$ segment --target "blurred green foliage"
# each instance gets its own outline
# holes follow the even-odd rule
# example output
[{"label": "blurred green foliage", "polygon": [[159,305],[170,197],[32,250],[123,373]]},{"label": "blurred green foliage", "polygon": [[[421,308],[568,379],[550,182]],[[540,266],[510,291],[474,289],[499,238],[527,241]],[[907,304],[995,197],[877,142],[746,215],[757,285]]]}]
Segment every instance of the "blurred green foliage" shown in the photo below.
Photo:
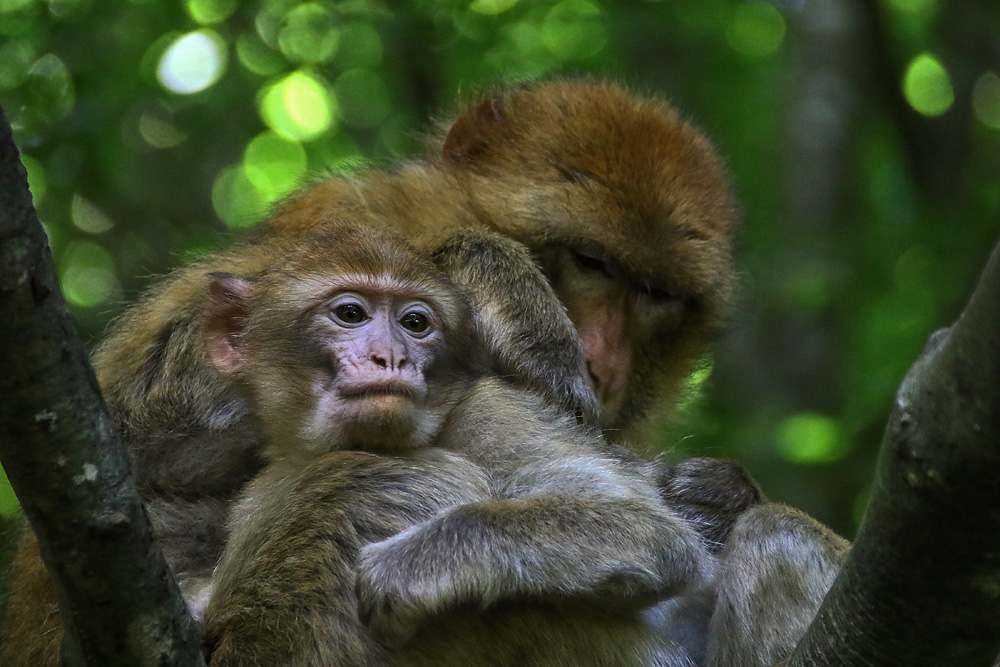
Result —
[{"label": "blurred green foliage", "polygon": [[[737,252],[745,286],[728,334],[689,384],[699,392],[683,402],[680,420],[664,426],[658,437],[676,455],[706,454],[744,461],[771,497],[798,505],[850,535],[865,504],[874,457],[895,388],[930,332],[954,319],[997,235],[1000,206],[1000,65],[982,55],[996,52],[1000,24],[995,3],[945,5],[935,0],[642,1],[419,0],[413,4],[361,0],[298,2],[287,0],[129,0],[0,0],[0,103],[13,124],[38,209],[81,334],[91,344],[113,316],[157,274],[225,242],[226,233],[252,224],[303,180],[416,153],[421,129],[434,112],[453,110],[489,83],[567,73],[606,75],[667,96],[710,133],[731,165],[746,214]],[[12,495],[0,479],[0,514],[12,512]]]}]

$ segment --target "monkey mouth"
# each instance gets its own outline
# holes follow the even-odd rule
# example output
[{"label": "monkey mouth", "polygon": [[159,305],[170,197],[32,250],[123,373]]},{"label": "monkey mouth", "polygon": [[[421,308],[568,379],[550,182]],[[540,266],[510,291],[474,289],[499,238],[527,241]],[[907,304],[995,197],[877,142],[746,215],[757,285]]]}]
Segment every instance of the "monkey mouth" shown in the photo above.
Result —
[{"label": "monkey mouth", "polygon": [[341,386],[340,395],[345,398],[394,397],[400,397],[415,400],[418,396],[417,388],[408,383],[396,380],[389,380],[381,382]]}]

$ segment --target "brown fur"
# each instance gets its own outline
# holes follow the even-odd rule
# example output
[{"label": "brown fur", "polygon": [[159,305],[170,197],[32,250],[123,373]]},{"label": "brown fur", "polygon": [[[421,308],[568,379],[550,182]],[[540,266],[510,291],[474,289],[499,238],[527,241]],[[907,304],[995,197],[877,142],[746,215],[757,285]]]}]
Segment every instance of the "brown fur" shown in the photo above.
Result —
[{"label": "brown fur", "polygon": [[[205,618],[213,665],[375,665],[391,661],[372,635],[389,647],[403,646],[390,659],[401,664],[468,664],[439,641],[429,656],[421,638],[406,642],[431,619],[466,603],[485,608],[506,601],[511,617],[551,600],[564,599],[585,607],[611,609],[620,624],[632,626],[625,645],[608,640],[601,652],[621,664],[642,664],[640,654],[667,664],[689,665],[684,649],[645,625],[638,611],[662,597],[692,590],[701,595],[711,578],[712,561],[696,533],[662,506],[648,469],[607,457],[597,435],[552,411],[544,398],[495,379],[474,380],[477,370],[459,289],[450,290],[417,255],[407,257],[391,234],[347,229],[312,243],[254,283],[239,287],[238,330],[226,332],[236,349],[219,348],[217,355],[265,423],[276,462],[250,485],[235,511],[234,535],[213,578],[214,591]],[[317,393],[335,404],[340,370],[327,359],[338,338],[354,331],[330,327],[325,303],[337,297],[346,272],[350,284],[364,284],[371,305],[404,288],[407,298],[431,306],[434,334],[406,354],[411,377],[427,376],[428,392],[419,409],[433,412],[450,405],[448,416],[430,442],[432,451],[412,453],[410,433],[368,432],[371,439],[351,446],[397,456],[364,461],[346,452],[346,459],[299,442],[304,428],[322,414],[334,433],[351,429],[354,410],[315,413],[310,397]],[[353,360],[343,371],[377,384],[388,371],[380,365],[357,367]],[[574,345],[572,327],[566,322],[564,346]],[[372,319],[367,327],[381,337],[381,325]],[[495,254],[504,254],[506,241],[498,238]],[[485,251],[492,240],[483,236],[476,246]],[[228,322],[231,300],[219,304]],[[483,637],[482,655],[495,654]],[[358,608],[372,631],[358,624]],[[572,624],[560,617],[553,627]],[[352,584],[359,570],[357,596]]]},{"label": "brown fur", "polygon": [[[663,101],[633,94],[614,83],[580,79],[565,79],[499,90],[429,138],[427,161],[404,164],[395,170],[360,180],[329,179],[314,185],[288,202],[260,231],[263,236],[286,236],[324,225],[330,209],[342,206],[354,195],[363,202],[364,212],[401,221],[405,234],[418,239],[428,231],[479,223],[524,244],[534,255],[565,306],[581,298],[579,288],[565,267],[565,250],[580,250],[598,255],[613,268],[618,300],[612,306],[627,333],[625,356],[628,373],[625,390],[604,405],[602,424],[612,433],[620,432],[655,407],[672,404],[679,381],[689,373],[730,302],[735,281],[730,250],[738,214],[724,167],[708,140]],[[570,316],[579,328],[590,312],[570,309]],[[540,360],[523,360],[521,372],[533,375]],[[667,295],[666,304],[649,303],[649,292]]]},{"label": "brown fur", "polygon": [[[659,99],[632,95],[615,84],[567,79],[498,91],[429,141],[429,156],[389,172],[372,172],[353,179],[329,178],[288,200],[248,241],[172,274],[118,321],[94,358],[103,390],[133,459],[135,473],[160,539],[183,579],[198,581],[211,570],[225,536],[211,519],[261,467],[261,429],[238,396],[232,396],[207,364],[199,334],[206,301],[205,274],[213,270],[255,277],[295,248],[313,230],[339,226],[343,220],[398,227],[429,253],[451,244],[441,261],[473,294],[476,332],[489,343],[493,370],[578,411],[586,418],[593,413],[592,397],[581,380],[591,359],[558,344],[558,330],[567,314],[552,299],[524,300],[520,287],[524,281],[558,296],[581,329],[594,302],[580,296],[581,285],[602,284],[601,296],[626,339],[614,342],[626,363],[625,389],[607,399],[602,423],[613,435],[647,413],[653,405],[672,402],[678,379],[687,374],[728,303],[734,282],[729,248],[736,215],[723,167],[706,139]],[[12,609],[2,629],[4,665],[57,665],[53,627],[58,612],[30,534],[26,534],[12,576]],[[476,234],[441,237],[441,229],[492,229],[523,243],[541,265],[547,280],[478,258]],[[572,261],[577,251],[597,256],[614,275],[586,277]],[[592,623],[588,630],[553,636],[583,646],[612,624]],[[37,660],[11,648],[24,636],[50,649]],[[526,613],[522,637],[531,637],[536,620]],[[454,618],[455,626],[473,626],[490,619]],[[456,645],[478,645],[474,634],[449,640]],[[185,526],[182,502],[199,509]],[[510,646],[523,646],[511,631]]]}]

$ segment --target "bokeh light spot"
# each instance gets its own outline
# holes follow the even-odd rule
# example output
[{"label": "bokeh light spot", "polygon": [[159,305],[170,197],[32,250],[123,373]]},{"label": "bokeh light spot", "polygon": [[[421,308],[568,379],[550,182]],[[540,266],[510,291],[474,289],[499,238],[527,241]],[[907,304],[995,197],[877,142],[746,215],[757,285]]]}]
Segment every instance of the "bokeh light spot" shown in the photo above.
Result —
[{"label": "bokeh light spot", "polygon": [[183,142],[189,135],[179,129],[172,123],[154,113],[144,112],[140,117],[138,123],[138,130],[140,135],[147,144],[155,148],[163,149],[173,147]]},{"label": "bokeh light spot", "polygon": [[767,56],[778,50],[783,42],[786,29],[784,17],[774,6],[767,2],[741,3],[735,10],[726,27],[726,39],[731,48],[746,57],[759,58]]},{"label": "bokeh light spot", "polygon": [[390,94],[382,80],[378,75],[368,70],[354,69],[342,73],[335,83],[334,88],[341,118],[350,125],[356,127],[376,127],[385,120],[391,111]]},{"label": "bokeh light spot", "polygon": [[114,227],[115,222],[93,204],[78,194],[74,194],[71,204],[71,218],[74,225],[81,230],[93,234],[100,234],[108,231]]},{"label": "bokeh light spot", "polygon": [[293,62],[307,63],[322,62],[332,57],[337,50],[339,34],[333,23],[333,18],[327,9],[318,4],[308,3],[298,7],[288,13],[278,36],[279,47],[284,55]]},{"label": "bokeh light spot", "polygon": [[607,40],[605,30],[602,24],[600,8],[594,4],[585,0],[563,0],[549,10],[542,23],[542,39],[547,49],[554,55],[562,60],[581,59],[595,55],[603,49]]},{"label": "bokeh light spot", "polygon": [[468,7],[471,11],[486,15],[497,15],[507,11],[517,4],[517,0],[474,0]]},{"label": "bokeh light spot", "polygon": [[36,57],[35,51],[28,40],[11,40],[0,46],[0,90],[12,89],[19,85],[26,77],[30,68]]},{"label": "bokeh light spot", "polygon": [[342,27],[340,34],[340,44],[338,50],[338,64],[342,65],[344,69],[359,68],[363,69],[376,67],[382,61],[383,51],[383,46],[381,37],[374,27],[367,23],[353,22]]},{"label": "bokeh light spot", "polygon": [[187,0],[186,5],[188,12],[195,21],[201,24],[206,25],[218,23],[229,17],[235,11],[237,4],[237,0]]},{"label": "bokeh light spot", "polygon": [[228,166],[220,172],[213,183],[212,192],[213,207],[220,218],[229,228],[244,228],[252,225],[261,219],[266,209],[267,203],[248,177],[242,164]]},{"label": "bokeh light spot", "polygon": [[322,134],[330,128],[334,120],[335,102],[323,82],[313,75],[295,71],[274,85],[264,95],[261,110],[262,117],[270,128],[288,138],[297,141],[308,141]]},{"label": "bokeh light spot", "polygon": [[257,191],[262,201],[270,203],[291,191],[305,172],[307,164],[306,152],[298,142],[289,140],[273,132],[264,132],[253,139],[244,151],[243,166],[247,178]]},{"label": "bokeh light spot", "polygon": [[179,94],[193,94],[206,89],[218,81],[225,69],[225,58],[224,41],[212,30],[200,30],[180,36],[166,49],[157,66],[157,77],[161,84],[170,91]]},{"label": "bokeh light spot", "polygon": [[1000,129],[1000,76],[993,72],[989,71],[980,76],[974,84],[972,95],[972,105],[976,118],[985,125],[994,129]]},{"label": "bokeh light spot", "polygon": [[104,248],[95,243],[77,241],[68,247],[61,263],[63,268],[60,273],[61,283],[67,302],[75,306],[89,308],[103,304],[120,295],[120,288],[116,275],[112,257]]},{"label": "bokeh light spot", "polygon": [[287,66],[287,62],[282,55],[265,44],[256,33],[246,33],[238,37],[236,44],[236,53],[241,64],[248,70],[256,74],[264,76],[271,76],[278,73]]},{"label": "bokeh light spot", "polygon": [[28,71],[28,77],[24,86],[26,96],[30,107],[49,120],[58,120],[69,114],[75,105],[75,92],[72,78],[65,64],[53,54],[46,54],[37,60]]},{"label": "bokeh light spot", "polygon": [[903,78],[903,91],[906,99],[913,109],[925,116],[938,116],[946,112],[954,103],[954,94],[948,73],[940,61],[928,53],[922,53],[914,58],[907,68]]},{"label": "bokeh light spot", "polygon": [[682,414],[696,405],[701,396],[702,390],[712,374],[714,363],[711,355],[705,355],[699,362],[697,369],[693,372],[684,380],[679,402],[677,408],[678,413]]},{"label": "bokeh light spot", "polygon": [[785,419],[779,426],[777,442],[780,453],[785,459],[794,463],[811,464],[832,462],[843,458],[850,450],[850,445],[844,437],[835,419],[816,413],[801,413]]}]

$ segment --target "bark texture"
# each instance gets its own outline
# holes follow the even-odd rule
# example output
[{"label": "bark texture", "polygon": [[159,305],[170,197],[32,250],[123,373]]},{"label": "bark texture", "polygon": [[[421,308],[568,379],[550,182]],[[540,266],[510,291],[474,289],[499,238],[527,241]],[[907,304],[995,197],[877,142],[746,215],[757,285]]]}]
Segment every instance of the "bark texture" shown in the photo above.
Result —
[{"label": "bark texture", "polygon": [[899,388],[882,444],[873,498],[849,557],[821,609],[790,662],[791,666],[858,665],[883,666],[991,666],[1000,651],[1000,245],[996,246],[976,290],[956,324],[934,334]]},{"label": "bark texture", "polygon": [[0,312],[0,460],[40,543],[44,561],[56,581],[64,627],[63,656],[65,665],[117,666],[202,665],[199,638],[159,547],[152,540],[147,518],[130,475],[128,461],[110,421],[93,372],[70,318],[56,276],[46,238],[32,206],[26,178],[6,117],[0,109]]}]

